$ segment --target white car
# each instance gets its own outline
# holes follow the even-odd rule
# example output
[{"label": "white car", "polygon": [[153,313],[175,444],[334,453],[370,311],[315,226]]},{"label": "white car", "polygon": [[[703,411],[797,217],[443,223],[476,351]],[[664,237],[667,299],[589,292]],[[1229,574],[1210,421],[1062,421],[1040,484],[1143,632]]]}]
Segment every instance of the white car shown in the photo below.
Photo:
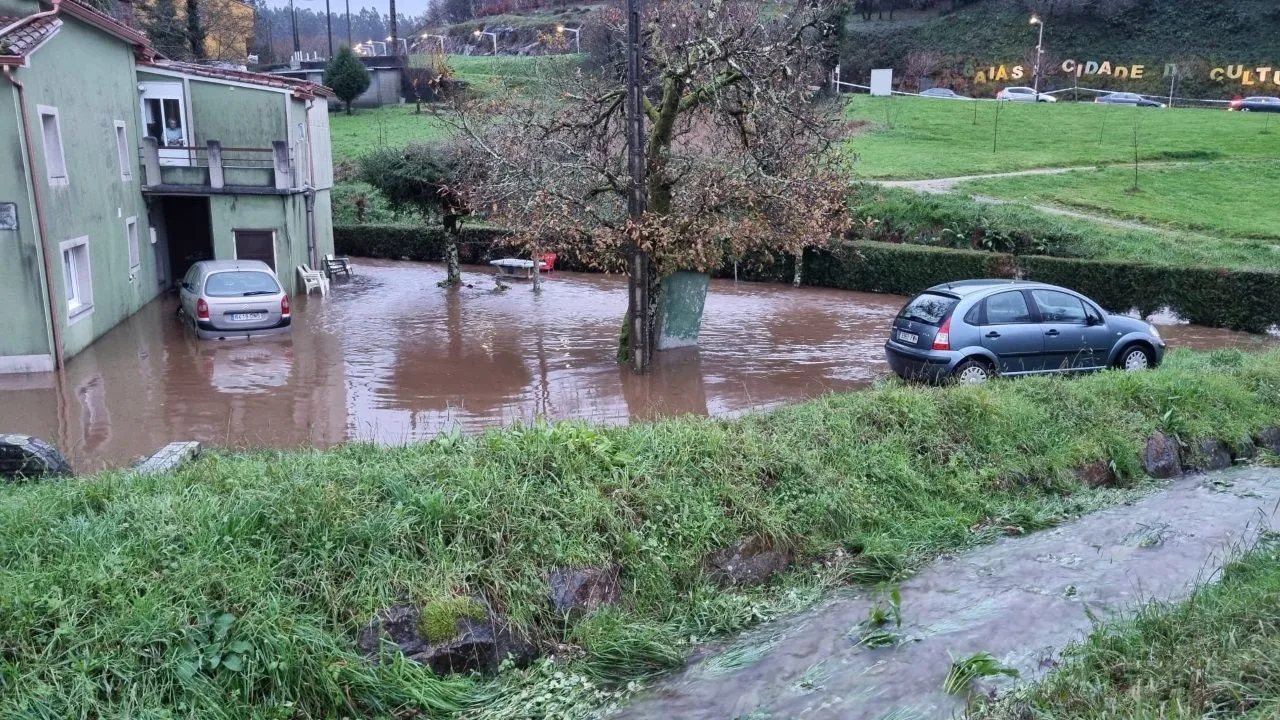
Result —
[{"label": "white car", "polygon": [[997,99],[1002,100],[1020,102],[1045,102],[1052,103],[1057,102],[1057,98],[1047,93],[1037,93],[1033,88],[1027,87],[1010,87],[1002,90],[997,94]]}]

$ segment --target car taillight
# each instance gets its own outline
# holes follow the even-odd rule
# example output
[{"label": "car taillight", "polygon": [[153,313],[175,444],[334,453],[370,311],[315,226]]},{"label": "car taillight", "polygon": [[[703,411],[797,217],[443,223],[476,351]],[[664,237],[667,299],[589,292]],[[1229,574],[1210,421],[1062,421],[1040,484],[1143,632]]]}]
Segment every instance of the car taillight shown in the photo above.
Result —
[{"label": "car taillight", "polygon": [[951,317],[947,317],[940,328],[934,339],[932,346],[932,350],[937,350],[950,351],[949,333]]},{"label": "car taillight", "polygon": [[197,300],[196,307],[196,315],[198,320],[209,320],[210,318],[209,307],[206,301],[202,298]]},{"label": "car taillight", "polygon": [[284,295],[281,299],[280,309],[281,307],[281,313],[283,317],[289,317],[291,309],[289,297],[288,295]]}]

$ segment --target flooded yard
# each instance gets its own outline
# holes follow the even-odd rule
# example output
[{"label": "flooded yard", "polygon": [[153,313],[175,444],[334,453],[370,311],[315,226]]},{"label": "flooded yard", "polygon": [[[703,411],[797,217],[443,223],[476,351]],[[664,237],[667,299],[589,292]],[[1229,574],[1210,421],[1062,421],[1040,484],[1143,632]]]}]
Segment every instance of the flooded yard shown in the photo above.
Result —
[{"label": "flooded yard", "polygon": [[[444,268],[434,264],[359,260],[353,279],[334,283],[332,295],[297,298],[293,336],[255,341],[198,342],[184,333],[175,320],[176,299],[169,297],[154,302],[69,361],[65,374],[0,375],[0,432],[32,433],[58,445],[80,472],[124,464],[170,441],[194,439],[222,446],[327,446],[353,439],[397,443],[427,438],[456,426],[466,432],[541,417],[615,423],[686,413],[730,415],[866,385],[888,373],[882,351],[885,329],[905,298],[783,285],[712,281],[700,347],[660,354],[651,375],[636,377],[615,363],[617,336],[626,303],[625,277],[557,272],[546,279],[540,296],[524,283],[498,293],[488,268],[464,268],[464,287],[452,292],[437,288]],[[1256,346],[1261,341],[1242,334],[1183,325],[1161,327],[1172,347]]]}]

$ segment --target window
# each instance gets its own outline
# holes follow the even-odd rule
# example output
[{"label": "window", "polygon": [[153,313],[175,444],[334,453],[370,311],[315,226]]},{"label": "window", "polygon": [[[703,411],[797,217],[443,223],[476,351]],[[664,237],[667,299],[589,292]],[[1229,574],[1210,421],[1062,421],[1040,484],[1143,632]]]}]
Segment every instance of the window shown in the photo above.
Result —
[{"label": "window", "polygon": [[1039,309],[1044,322],[1057,323],[1085,324],[1087,315],[1084,305],[1080,299],[1072,295],[1058,291],[1046,290],[1035,290],[1031,292]]},{"label": "window", "polygon": [[45,106],[38,106],[44,147],[46,171],[50,185],[68,185],[68,180],[65,159],[63,149],[58,112],[56,108]]},{"label": "window", "polygon": [[64,296],[66,301],[68,320],[73,321],[92,310],[92,283],[88,248],[88,236],[62,242],[60,246],[63,266]]},{"label": "window", "polygon": [[117,151],[120,168],[121,180],[126,183],[131,182],[132,170],[131,154],[129,150],[127,127],[125,123],[117,120],[115,123],[115,130]]},{"label": "window", "polygon": [[211,274],[205,284],[204,294],[211,297],[250,297],[260,295],[273,295],[281,292],[280,287],[273,276],[265,272],[255,271],[228,271]]},{"label": "window", "polygon": [[935,327],[939,326],[959,302],[958,298],[932,293],[923,293],[915,298],[903,308],[898,317],[904,319],[924,323]]},{"label": "window", "polygon": [[128,243],[129,264],[131,278],[140,266],[140,253],[138,229],[136,217],[130,217],[125,220],[126,235]]},{"label": "window", "polygon": [[1031,322],[1031,314],[1024,295],[1019,291],[1011,291],[994,295],[986,300],[987,325],[1019,324]]}]

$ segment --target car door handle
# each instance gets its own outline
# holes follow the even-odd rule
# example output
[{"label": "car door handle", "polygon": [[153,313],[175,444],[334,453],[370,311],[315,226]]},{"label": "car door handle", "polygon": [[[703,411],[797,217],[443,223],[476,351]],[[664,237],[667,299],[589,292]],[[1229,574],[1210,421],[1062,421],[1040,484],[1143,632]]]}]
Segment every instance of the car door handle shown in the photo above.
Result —
[{"label": "car door handle", "polygon": [[1056,337],[1060,335],[1059,330],[1053,329],[1046,332],[1045,335],[1053,337]]},{"label": "car door handle", "polygon": [[997,338],[1001,337],[1001,334],[995,331],[990,331],[992,332],[987,333],[986,337],[989,338]]}]

